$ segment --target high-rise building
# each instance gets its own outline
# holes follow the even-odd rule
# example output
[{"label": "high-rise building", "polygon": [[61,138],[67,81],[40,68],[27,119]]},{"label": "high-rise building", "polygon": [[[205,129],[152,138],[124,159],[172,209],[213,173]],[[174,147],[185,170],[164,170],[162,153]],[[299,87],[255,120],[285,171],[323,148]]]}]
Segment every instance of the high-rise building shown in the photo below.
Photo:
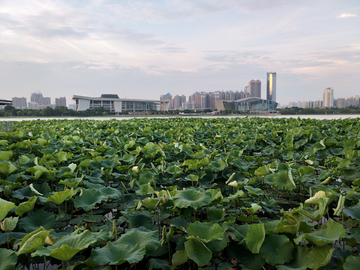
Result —
[{"label": "high-rise building", "polygon": [[259,80],[251,80],[249,83],[249,87],[250,97],[257,97],[261,98],[261,81]]},{"label": "high-rise building", "polygon": [[168,94],[162,95],[160,97],[160,110],[165,111],[170,110],[168,109],[172,109],[172,95],[170,93],[166,93]]},{"label": "high-rise building", "polygon": [[267,100],[276,101],[276,72],[267,72]]},{"label": "high-rise building", "polygon": [[23,109],[27,108],[27,101],[25,97],[17,98],[19,97],[13,97],[12,100],[12,104],[14,105],[11,105],[17,109]]},{"label": "high-rise building", "polygon": [[58,98],[55,98],[55,105],[56,107],[61,106],[67,107],[66,106],[66,97],[62,97]]},{"label": "high-rise building", "polygon": [[[31,103],[37,103],[38,105],[38,109],[41,109],[52,106],[51,105],[51,101],[50,97],[43,97],[42,93],[38,92],[39,93],[34,92],[32,93],[31,94]],[[34,107],[34,105],[31,106]]]},{"label": "high-rise building", "polygon": [[331,88],[330,87],[326,88],[323,92],[323,107],[333,107],[334,105],[334,90]]}]

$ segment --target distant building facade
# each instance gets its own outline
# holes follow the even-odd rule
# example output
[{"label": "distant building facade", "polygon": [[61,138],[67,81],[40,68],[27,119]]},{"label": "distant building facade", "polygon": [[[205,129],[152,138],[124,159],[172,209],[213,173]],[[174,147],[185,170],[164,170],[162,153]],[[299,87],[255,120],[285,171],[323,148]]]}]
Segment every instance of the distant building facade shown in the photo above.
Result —
[{"label": "distant building facade", "polygon": [[259,80],[251,80],[249,83],[250,98],[251,97],[256,97],[261,98],[261,81]]},{"label": "distant building facade", "polygon": [[332,88],[328,87],[323,92],[323,107],[328,108],[333,107],[334,105],[334,90]]},{"label": "distant building facade", "polygon": [[[32,104],[30,105],[33,107],[37,107],[37,109],[42,109],[47,107],[51,107],[51,98],[49,97],[43,97],[42,93],[38,92],[35,92],[31,93],[30,101]],[[37,103],[39,105],[37,106],[36,106],[32,103]],[[28,107],[30,108],[30,106],[28,103]]]},{"label": "distant building facade", "polygon": [[55,107],[62,106],[66,107],[66,97],[62,97],[58,98],[55,98]]},{"label": "distant building facade", "polygon": [[12,104],[14,105],[11,105],[17,109],[26,109],[27,107],[27,101],[25,97],[17,98],[19,97],[13,97],[12,100]]},{"label": "distant building facade", "polygon": [[276,101],[276,72],[268,72],[267,75],[267,100]]},{"label": "distant building facade", "polygon": [[74,95],[72,99],[76,101],[76,111],[83,111],[89,109],[94,109],[102,107],[105,109],[115,113],[120,113],[124,111],[131,112],[148,112],[151,110],[156,110],[159,103],[160,105],[160,101],[150,100],[128,99],[121,99],[115,94],[102,94],[101,97],[90,97]]}]

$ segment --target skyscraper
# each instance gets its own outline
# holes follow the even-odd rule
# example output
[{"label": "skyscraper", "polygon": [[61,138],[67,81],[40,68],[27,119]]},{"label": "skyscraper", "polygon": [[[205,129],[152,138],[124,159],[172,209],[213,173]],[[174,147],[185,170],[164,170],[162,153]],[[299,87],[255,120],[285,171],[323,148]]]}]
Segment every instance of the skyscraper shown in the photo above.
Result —
[{"label": "skyscraper", "polygon": [[331,88],[330,87],[326,88],[323,92],[323,107],[333,107],[334,103],[334,90]]},{"label": "skyscraper", "polygon": [[257,97],[261,98],[261,81],[259,80],[251,80],[249,83],[249,87],[250,97]]},{"label": "skyscraper", "polygon": [[276,101],[276,72],[268,72],[267,75],[267,100],[274,101]]}]

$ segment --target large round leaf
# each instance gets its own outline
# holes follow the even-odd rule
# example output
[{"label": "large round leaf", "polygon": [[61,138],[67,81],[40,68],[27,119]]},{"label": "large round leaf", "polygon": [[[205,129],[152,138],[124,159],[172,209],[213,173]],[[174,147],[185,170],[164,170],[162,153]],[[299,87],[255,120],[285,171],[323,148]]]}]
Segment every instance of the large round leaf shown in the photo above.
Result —
[{"label": "large round leaf", "polygon": [[247,232],[245,240],[247,245],[249,249],[252,253],[259,253],[261,247],[265,239],[265,228],[263,223],[259,223],[261,224],[252,224],[249,228]]},{"label": "large round leaf", "polygon": [[273,177],[273,182],[274,186],[281,190],[287,190],[289,191],[295,188],[296,188],[296,186],[293,180],[291,170],[284,170],[276,173],[275,174]]},{"label": "large round leaf", "polygon": [[15,214],[20,216],[21,215],[27,212],[32,210],[34,207],[38,197],[34,196],[27,201],[20,204],[15,211]]},{"label": "large round leaf", "polygon": [[140,247],[145,247],[146,251],[146,256],[150,255],[158,248],[160,244],[158,232],[156,231],[151,231],[143,227],[139,227],[141,228],[136,228],[126,231],[126,233],[121,236],[118,240],[114,242],[114,244],[119,245],[123,244],[126,245],[135,246],[139,243]]},{"label": "large round leaf", "polygon": [[212,201],[211,197],[207,193],[199,191],[200,190],[191,189],[187,189],[185,190],[178,190],[175,195],[174,198],[174,206],[180,208],[185,208],[190,207],[196,209],[200,207],[208,204]]},{"label": "large round leaf", "polygon": [[134,246],[130,245],[115,243],[108,242],[106,246],[102,248],[96,249],[92,251],[92,258],[96,264],[100,265],[104,265],[108,263],[111,265],[119,265],[128,261],[130,264],[139,262],[143,259],[146,252],[145,246],[140,246],[139,243]]},{"label": "large round leaf", "polygon": [[0,269],[3,270],[14,270],[17,262],[17,256],[15,252],[11,250],[3,248],[0,248]]},{"label": "large round leaf", "polygon": [[223,232],[224,232],[222,228],[219,224],[215,223],[211,223],[207,222],[203,223],[197,221],[191,224],[190,224],[187,230],[187,234],[190,236],[194,236],[203,242],[207,243],[213,241],[218,240],[222,240],[223,238]]},{"label": "large round leaf", "polygon": [[102,201],[107,199],[107,196],[103,195],[100,191],[92,189],[85,189],[80,196],[76,197],[73,201],[74,201],[74,206],[78,208],[80,207],[84,209],[86,211],[90,211],[97,203],[101,203]]},{"label": "large round leaf", "polygon": [[305,270],[307,269],[306,258],[308,251],[306,247],[297,246],[295,251],[294,254],[293,260],[286,264],[282,265],[277,265],[277,269],[280,270]]},{"label": "large round leaf", "polygon": [[27,235],[23,238],[20,244],[20,248],[18,252],[18,256],[22,254],[26,254],[26,253],[34,251],[43,246],[47,237],[51,231],[48,231],[42,228],[38,228],[40,229],[34,231]]},{"label": "large round leaf", "polygon": [[343,209],[343,213],[347,216],[352,218],[360,220],[360,205],[354,205],[356,206],[348,207]]},{"label": "large round leaf", "polygon": [[24,229],[27,233],[32,232],[42,227],[45,229],[49,230],[55,227],[55,218],[54,214],[40,210],[36,210],[38,211],[34,212],[29,215],[25,217],[20,219],[19,224],[20,227]]},{"label": "large round leaf", "polygon": [[74,193],[73,188],[63,191],[55,192],[54,194],[47,198],[47,201],[50,201],[58,205],[62,204],[66,199],[70,199],[73,195]]},{"label": "large round leaf", "polygon": [[262,246],[260,250],[260,253],[266,261],[269,264],[274,266],[279,264],[283,264],[287,262],[291,261],[292,257],[293,245],[290,241],[289,238],[284,235],[278,235],[274,234],[272,235],[267,237]]},{"label": "large round leaf", "polygon": [[306,258],[306,262],[308,267],[315,270],[319,269],[319,268],[328,264],[331,258],[332,254],[335,249],[331,246],[326,246],[324,247],[316,247],[311,249],[308,254]]},{"label": "large round leaf", "polygon": [[352,255],[347,257],[345,262],[343,266],[344,270],[354,270],[359,268],[360,264],[360,256],[356,256]]},{"label": "large round leaf", "polygon": [[188,254],[189,258],[191,259],[200,266],[203,266],[209,263],[212,257],[212,252],[206,247],[204,243],[195,238],[191,238],[186,242],[185,243],[185,249]]},{"label": "large round leaf", "polygon": [[12,209],[16,207],[16,205],[14,203],[4,200],[0,198],[0,222],[5,218],[8,212]]}]

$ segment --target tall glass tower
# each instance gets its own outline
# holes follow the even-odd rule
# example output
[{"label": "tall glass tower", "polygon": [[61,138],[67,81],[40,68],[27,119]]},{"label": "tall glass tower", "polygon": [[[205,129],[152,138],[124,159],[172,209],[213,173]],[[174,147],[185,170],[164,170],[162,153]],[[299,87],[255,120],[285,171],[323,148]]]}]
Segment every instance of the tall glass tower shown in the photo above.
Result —
[{"label": "tall glass tower", "polygon": [[274,101],[276,101],[276,72],[267,72],[267,100]]}]

